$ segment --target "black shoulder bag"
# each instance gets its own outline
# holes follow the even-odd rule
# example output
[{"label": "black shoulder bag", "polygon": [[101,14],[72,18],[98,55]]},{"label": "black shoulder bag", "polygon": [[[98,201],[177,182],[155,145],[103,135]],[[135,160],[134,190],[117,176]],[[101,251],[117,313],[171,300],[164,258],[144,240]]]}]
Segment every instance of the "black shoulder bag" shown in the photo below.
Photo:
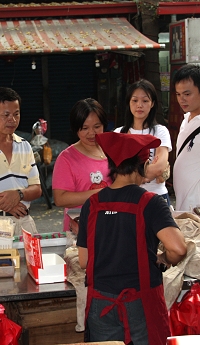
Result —
[{"label": "black shoulder bag", "polygon": [[190,140],[194,139],[196,135],[200,133],[200,126],[194,130],[185,140],[179,150],[177,156],[178,158],[178,156],[181,152],[185,146]]}]

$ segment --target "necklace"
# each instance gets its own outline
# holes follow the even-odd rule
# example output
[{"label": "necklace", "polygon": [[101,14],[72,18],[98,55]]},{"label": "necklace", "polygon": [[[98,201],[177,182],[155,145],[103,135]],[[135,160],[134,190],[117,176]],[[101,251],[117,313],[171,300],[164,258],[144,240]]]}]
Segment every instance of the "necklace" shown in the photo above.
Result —
[{"label": "necklace", "polygon": [[84,150],[90,154],[91,155],[95,157],[102,158],[100,159],[105,159],[106,157],[102,150],[102,148],[101,150],[98,146],[99,153],[101,154],[97,155],[96,155],[91,152],[84,147]]}]

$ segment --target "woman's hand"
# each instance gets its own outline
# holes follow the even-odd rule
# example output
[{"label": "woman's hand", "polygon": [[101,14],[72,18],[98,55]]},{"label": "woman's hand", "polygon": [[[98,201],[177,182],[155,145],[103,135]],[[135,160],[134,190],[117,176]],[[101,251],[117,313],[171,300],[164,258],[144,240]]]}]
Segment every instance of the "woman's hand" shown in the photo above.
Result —
[{"label": "woman's hand", "polygon": [[167,164],[167,165],[165,169],[162,174],[163,175],[161,175],[156,178],[156,182],[158,183],[162,183],[166,181],[168,178],[169,180],[170,174],[170,166],[168,161]]},{"label": "woman's hand", "polygon": [[145,173],[145,177],[151,181],[155,179],[156,179],[157,183],[160,183],[165,181],[164,176],[166,175],[163,175],[165,171],[168,167],[168,149],[169,148],[161,146],[163,147],[158,147],[156,150],[155,156],[153,160],[149,165],[148,163]]}]

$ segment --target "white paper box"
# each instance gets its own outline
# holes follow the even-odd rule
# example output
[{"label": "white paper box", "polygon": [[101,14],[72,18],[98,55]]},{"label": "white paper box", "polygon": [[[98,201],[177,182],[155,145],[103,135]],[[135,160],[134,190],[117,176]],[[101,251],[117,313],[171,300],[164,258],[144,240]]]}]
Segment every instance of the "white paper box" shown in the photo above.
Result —
[{"label": "white paper box", "polygon": [[63,282],[67,280],[66,275],[67,277],[66,265],[65,261],[57,254],[54,253],[42,254],[41,244],[40,243],[40,239],[32,237],[31,233],[27,232],[26,230],[22,229],[24,244],[25,255],[26,259],[27,269],[32,278],[35,280],[36,284],[41,284],[52,283]]},{"label": "white paper box", "polygon": [[200,335],[186,335],[182,336],[178,336],[168,337],[167,340],[167,345],[199,345],[200,343]]},{"label": "white paper box", "polygon": [[27,267],[28,271],[31,276],[35,281],[38,284],[54,283],[59,282],[63,282],[67,280],[66,264],[64,260],[58,255],[54,253],[49,253],[51,254],[42,254],[43,268],[43,269],[30,265],[27,261]]}]

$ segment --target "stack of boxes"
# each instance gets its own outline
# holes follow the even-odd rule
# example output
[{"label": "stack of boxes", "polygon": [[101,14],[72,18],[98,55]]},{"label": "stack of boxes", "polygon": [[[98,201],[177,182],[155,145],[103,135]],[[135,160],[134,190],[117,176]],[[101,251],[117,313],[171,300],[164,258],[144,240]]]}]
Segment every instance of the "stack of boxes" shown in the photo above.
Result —
[{"label": "stack of boxes", "polygon": [[4,216],[0,217],[0,277],[10,277],[14,276],[15,268],[20,268],[20,257],[19,253],[17,249],[12,248],[13,242],[13,238],[15,226],[15,224],[12,219],[13,218],[7,217],[2,217]]}]

